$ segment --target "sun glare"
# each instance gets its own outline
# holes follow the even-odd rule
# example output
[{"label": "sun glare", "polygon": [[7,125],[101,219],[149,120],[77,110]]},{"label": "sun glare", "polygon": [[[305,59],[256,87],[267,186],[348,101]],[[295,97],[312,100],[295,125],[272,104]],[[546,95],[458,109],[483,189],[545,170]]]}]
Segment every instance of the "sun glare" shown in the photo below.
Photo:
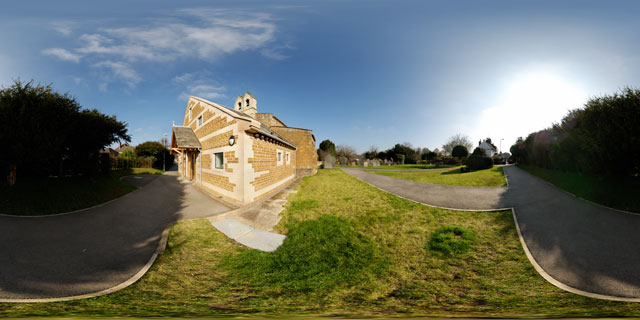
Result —
[{"label": "sun glare", "polygon": [[484,110],[481,116],[478,135],[490,137],[496,142],[504,137],[503,150],[508,150],[509,146],[520,136],[526,137],[529,133],[549,127],[555,122],[559,122],[567,113],[567,111],[582,106],[586,101],[587,97],[577,86],[557,75],[540,73],[528,73],[513,78],[506,86],[496,105]]}]

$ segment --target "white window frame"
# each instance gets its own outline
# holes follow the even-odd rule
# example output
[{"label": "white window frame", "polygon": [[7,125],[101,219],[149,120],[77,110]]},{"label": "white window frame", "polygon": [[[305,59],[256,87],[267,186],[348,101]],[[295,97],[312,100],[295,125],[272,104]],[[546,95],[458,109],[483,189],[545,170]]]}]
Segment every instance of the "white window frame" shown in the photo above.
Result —
[{"label": "white window frame", "polygon": [[291,164],[290,163],[290,152],[286,152],[285,158],[286,164],[287,165]]},{"label": "white window frame", "polygon": [[[215,169],[224,169],[224,152],[214,152],[213,155],[214,160],[212,164],[214,170]],[[219,153],[221,156],[220,167],[218,167],[217,162],[217,157]]]},{"label": "white window frame", "polygon": [[201,126],[203,123],[203,115],[201,115],[197,118],[198,122],[198,126]]},{"label": "white window frame", "polygon": [[190,107],[189,110],[189,121],[193,120],[192,119],[192,111],[193,107]]},{"label": "white window frame", "polygon": [[277,165],[279,166],[283,164],[283,154],[284,154],[282,150],[276,150],[276,155]]}]

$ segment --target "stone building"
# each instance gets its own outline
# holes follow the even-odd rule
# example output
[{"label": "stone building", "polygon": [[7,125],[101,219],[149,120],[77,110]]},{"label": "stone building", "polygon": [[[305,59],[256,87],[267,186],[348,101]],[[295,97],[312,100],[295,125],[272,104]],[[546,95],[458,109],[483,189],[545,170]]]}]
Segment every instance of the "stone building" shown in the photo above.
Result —
[{"label": "stone building", "polygon": [[208,192],[240,205],[250,203],[287,184],[297,176],[311,175],[317,173],[317,157],[314,137],[311,130],[288,127],[271,113],[257,113],[257,100],[248,92],[243,96],[238,96],[233,109],[193,96],[189,98],[182,126],[174,126],[172,131],[171,152],[177,155],[179,172]]}]

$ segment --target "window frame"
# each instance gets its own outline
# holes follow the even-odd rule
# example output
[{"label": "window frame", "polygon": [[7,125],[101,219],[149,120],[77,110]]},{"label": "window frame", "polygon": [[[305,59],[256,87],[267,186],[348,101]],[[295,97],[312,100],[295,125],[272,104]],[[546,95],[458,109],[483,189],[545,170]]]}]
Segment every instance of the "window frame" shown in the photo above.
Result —
[{"label": "window frame", "polygon": [[289,165],[290,163],[290,152],[286,152],[285,161],[286,165]]},{"label": "window frame", "polygon": [[203,122],[203,115],[201,115],[197,118],[198,122],[198,126],[202,126]]},{"label": "window frame", "polygon": [[278,166],[283,165],[284,162],[283,159],[284,152],[281,150],[276,150],[276,156],[277,164]]},{"label": "window frame", "polygon": [[[213,169],[224,169],[224,152],[214,152],[213,154],[214,158],[213,165]],[[220,166],[218,166],[218,155],[221,155]]]}]

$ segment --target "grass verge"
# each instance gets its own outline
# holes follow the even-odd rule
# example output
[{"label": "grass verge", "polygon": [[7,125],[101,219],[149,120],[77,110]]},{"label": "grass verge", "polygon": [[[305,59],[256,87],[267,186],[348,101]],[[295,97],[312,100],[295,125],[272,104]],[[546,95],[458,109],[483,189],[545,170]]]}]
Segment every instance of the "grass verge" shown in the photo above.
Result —
[{"label": "grass verge", "polygon": [[562,189],[581,198],[609,207],[632,212],[640,213],[640,185],[640,177],[631,177],[624,179],[620,178],[600,177],[574,172],[565,172],[557,170],[547,169],[524,165],[518,165],[518,167],[549,182]]},{"label": "grass verge", "polygon": [[400,179],[408,180],[426,183],[461,186],[507,186],[502,167],[494,167],[489,169],[461,173],[459,169],[431,171],[378,171],[370,170],[368,172]]},{"label": "grass verge", "polygon": [[136,189],[136,187],[127,184],[118,178],[129,175],[148,174],[162,174],[161,170],[146,168],[133,168],[131,169],[113,171],[110,175],[90,177],[83,176],[63,178],[27,179],[20,180],[15,186],[11,187],[4,185],[0,186],[0,213],[12,215],[31,216],[54,214],[78,210],[91,207],[120,197]]},{"label": "grass verge", "polygon": [[[521,316],[559,317],[612,316],[640,316],[638,304],[597,300],[568,293],[549,284],[533,268],[522,250],[510,211],[498,212],[463,212],[429,207],[396,197],[368,185],[339,170],[320,170],[317,176],[305,178],[295,194],[291,194],[278,229],[290,236],[274,255],[244,248],[213,229],[207,220],[183,221],[171,228],[166,251],[139,282],[113,294],[97,298],[67,302],[34,304],[0,304],[0,317],[43,316],[69,317],[73,316],[192,317],[278,314],[282,315],[309,314],[330,316],[369,315],[386,317],[398,314],[406,316],[508,317]],[[427,245],[434,234],[448,226],[457,226],[475,234],[469,249],[449,256],[430,250]]]},{"label": "grass verge", "polygon": [[377,167],[365,167],[361,165],[337,165],[337,167],[358,168],[381,169],[432,169],[449,168],[460,167],[457,165],[448,165],[442,164],[438,165],[434,164],[404,164],[402,165],[381,165]]}]

